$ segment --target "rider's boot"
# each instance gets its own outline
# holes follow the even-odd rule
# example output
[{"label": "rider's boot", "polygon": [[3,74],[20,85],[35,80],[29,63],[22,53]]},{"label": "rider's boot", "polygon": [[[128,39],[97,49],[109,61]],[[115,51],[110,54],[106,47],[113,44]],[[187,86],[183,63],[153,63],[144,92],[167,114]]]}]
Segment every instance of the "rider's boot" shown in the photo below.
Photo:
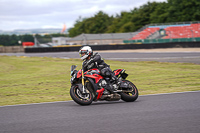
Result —
[{"label": "rider's boot", "polygon": [[113,93],[115,91],[113,87],[110,86],[112,85],[107,84],[104,88],[108,91],[110,92],[108,93]]},{"label": "rider's boot", "polygon": [[[114,74],[111,74],[111,83],[113,83],[114,86],[114,88],[117,88],[117,86],[120,86],[120,82],[119,79]],[[116,87],[115,87],[116,86]]]}]

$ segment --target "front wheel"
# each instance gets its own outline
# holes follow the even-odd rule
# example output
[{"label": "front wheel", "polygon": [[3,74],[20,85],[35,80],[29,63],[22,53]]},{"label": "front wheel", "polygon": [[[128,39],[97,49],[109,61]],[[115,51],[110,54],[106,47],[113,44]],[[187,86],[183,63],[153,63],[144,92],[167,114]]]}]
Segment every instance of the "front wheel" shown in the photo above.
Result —
[{"label": "front wheel", "polygon": [[73,100],[78,104],[83,105],[90,105],[91,104],[93,100],[93,96],[91,92],[91,91],[86,88],[84,89],[86,89],[86,93],[84,94],[80,91],[78,87],[80,86],[77,85],[73,85],[70,90],[70,95]]},{"label": "front wheel", "polygon": [[138,94],[138,90],[135,85],[131,82],[127,80],[122,81],[125,82],[127,82],[129,85],[129,90],[131,90],[131,92],[128,92],[124,91],[126,92],[121,92],[120,95],[121,95],[121,99],[127,102],[131,102],[135,101],[138,97],[139,93]]}]

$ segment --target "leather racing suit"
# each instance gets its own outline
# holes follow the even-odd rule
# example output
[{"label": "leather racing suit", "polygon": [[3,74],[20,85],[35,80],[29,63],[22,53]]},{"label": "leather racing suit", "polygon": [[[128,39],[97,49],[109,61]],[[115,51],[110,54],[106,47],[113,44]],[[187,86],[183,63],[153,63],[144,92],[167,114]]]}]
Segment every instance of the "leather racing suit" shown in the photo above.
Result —
[{"label": "leather racing suit", "polygon": [[[96,68],[99,69],[100,73],[104,78],[107,77],[111,79],[112,81],[116,81],[117,79],[114,74],[110,68],[110,66],[104,62],[105,61],[101,58],[100,54],[96,53],[93,55],[91,55],[89,60],[85,60],[83,63],[83,70],[84,72],[90,69]],[[107,83],[103,82],[99,84],[101,85],[100,86],[112,92],[114,90],[107,84],[109,83],[105,82]]]}]

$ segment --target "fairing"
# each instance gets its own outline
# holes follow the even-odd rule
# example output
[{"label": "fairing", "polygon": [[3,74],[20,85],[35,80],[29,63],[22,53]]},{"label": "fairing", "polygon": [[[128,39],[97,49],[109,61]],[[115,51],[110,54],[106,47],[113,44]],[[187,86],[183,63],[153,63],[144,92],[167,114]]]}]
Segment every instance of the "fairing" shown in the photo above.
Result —
[{"label": "fairing", "polygon": [[95,69],[91,69],[85,72],[84,75],[85,77],[89,77],[90,78],[95,79],[95,83],[98,83],[100,79],[104,79],[103,78],[100,74],[100,71],[98,69],[94,68]]},{"label": "fairing", "polygon": [[77,78],[80,78],[82,75],[82,69],[80,69],[77,74]]},{"label": "fairing", "polygon": [[113,71],[115,73],[115,77],[116,76],[120,74],[126,70],[123,69],[117,69]]}]

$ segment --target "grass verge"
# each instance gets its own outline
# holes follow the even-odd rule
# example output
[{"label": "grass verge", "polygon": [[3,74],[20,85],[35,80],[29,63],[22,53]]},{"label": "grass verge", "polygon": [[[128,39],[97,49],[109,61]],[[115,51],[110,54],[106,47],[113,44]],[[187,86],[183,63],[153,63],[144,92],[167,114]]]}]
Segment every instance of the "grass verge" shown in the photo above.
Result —
[{"label": "grass verge", "polygon": [[[21,104],[36,103],[44,102],[63,101],[72,100],[69,94],[70,84],[70,68],[72,64],[79,65],[77,69],[81,69],[81,60],[77,59],[61,59],[57,58],[37,57],[30,57],[0,56],[0,106],[9,105]],[[114,61],[106,60],[106,63],[110,65],[113,70],[119,68],[127,69],[126,70],[129,75],[127,79],[133,82],[137,86],[140,95],[152,94],[165,93],[175,92],[194,91],[200,90],[200,65],[188,63],[174,63],[148,62],[128,62]]]}]

